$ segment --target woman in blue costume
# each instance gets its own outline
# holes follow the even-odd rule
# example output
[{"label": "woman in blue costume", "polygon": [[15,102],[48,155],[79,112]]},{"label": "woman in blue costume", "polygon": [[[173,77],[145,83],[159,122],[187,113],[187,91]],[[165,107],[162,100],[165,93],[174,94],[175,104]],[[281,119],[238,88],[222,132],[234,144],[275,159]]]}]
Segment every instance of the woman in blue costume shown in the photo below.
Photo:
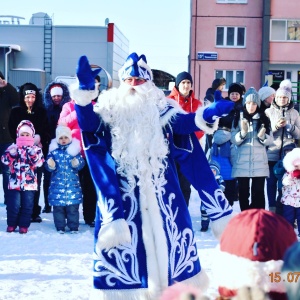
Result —
[{"label": "woman in blue costume", "polygon": [[218,118],[227,114],[232,108],[232,102],[225,100],[214,102],[210,107],[200,109],[195,113],[186,114],[173,100],[165,98],[163,92],[156,87],[152,81],[152,73],[145,56],[132,53],[119,72],[121,86],[102,93],[94,107],[91,102],[94,97],[94,78],[97,70],[92,71],[86,57],[82,56],[79,61],[77,72],[79,86],[71,88],[71,95],[76,103],[75,107],[82,134],[88,164],[97,190],[98,198],[96,217],[94,259],[94,289],[91,295],[91,299],[113,300],[118,299],[130,300],[157,299],[165,288],[177,282],[195,285],[204,289],[208,284],[207,276],[201,267],[197,252],[190,216],[180,188],[176,171],[175,160],[179,163],[184,174],[198,192],[212,221],[212,228],[218,236],[231,217],[232,209],[217,184],[194,132],[204,129],[212,133],[217,127]]}]

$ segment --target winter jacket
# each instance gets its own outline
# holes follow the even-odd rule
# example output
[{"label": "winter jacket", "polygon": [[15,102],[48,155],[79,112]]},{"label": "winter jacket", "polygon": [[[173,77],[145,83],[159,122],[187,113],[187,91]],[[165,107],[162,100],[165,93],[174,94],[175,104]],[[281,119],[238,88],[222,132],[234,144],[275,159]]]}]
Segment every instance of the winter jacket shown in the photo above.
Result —
[{"label": "winter jacket", "polygon": [[2,144],[13,143],[14,141],[13,137],[10,134],[8,125],[9,119],[10,114],[13,107],[19,104],[19,96],[16,90],[11,84],[7,83],[6,87],[0,88],[0,144]]},{"label": "winter jacket", "polygon": [[248,132],[244,138],[241,136],[240,121],[237,125],[233,125],[231,135],[231,142],[238,147],[236,147],[236,158],[233,164],[232,173],[232,177],[268,177],[269,175],[268,159],[267,156],[266,147],[272,143],[273,139],[272,132],[266,133],[265,138],[263,141],[258,138],[257,134],[260,128],[259,122],[260,114],[256,113],[251,119],[249,123],[249,128]]},{"label": "winter jacket", "polygon": [[[194,112],[196,112],[197,108],[202,106],[202,104],[200,100],[196,99],[193,91],[191,89],[189,96],[185,97],[181,95],[177,88],[174,86],[171,92],[167,97],[172,99],[176,100],[183,110],[189,113]],[[204,134],[204,132],[202,131],[196,131],[195,133],[198,139],[200,139]]]},{"label": "winter jacket", "polygon": [[[71,143],[67,145],[61,145],[57,143],[55,139],[53,139],[50,145],[49,149],[49,153],[46,160],[45,167],[51,174],[51,178],[50,182],[49,191],[48,201],[51,206],[66,206],[70,205],[79,204],[82,202],[82,191],[79,179],[78,171],[84,167],[85,163],[84,159],[80,154],[80,143],[77,139],[73,139]],[[55,168],[49,168],[47,161],[51,158],[55,161]],[[72,161],[75,157],[78,160],[79,164],[75,167],[72,166]]]},{"label": "winter jacket", "polygon": [[[28,112],[24,99],[20,100],[19,106],[13,108],[9,120],[9,131],[12,138],[16,141],[16,131],[17,127],[22,120],[28,120],[34,125],[36,137],[39,136],[41,145],[48,145],[50,139],[49,130],[46,111],[37,97],[33,105],[31,113]],[[46,155],[46,151],[47,147],[45,146],[45,150],[42,146],[44,156]]]},{"label": "winter jacket", "polygon": [[[293,107],[292,101],[287,107],[283,108],[278,106],[274,100],[271,105],[271,107],[265,110],[265,115],[270,118],[274,140],[272,144],[268,148],[267,154],[269,161],[278,161],[281,157],[281,155],[283,144],[286,144],[288,142],[294,142],[294,140],[300,138],[300,117],[298,112]],[[291,131],[290,129],[289,133],[285,127],[277,129],[276,125],[278,120],[282,117],[286,117],[287,123],[292,125]]]},{"label": "winter jacket", "polygon": [[77,118],[77,115],[75,109],[75,104],[74,100],[71,100],[63,105],[58,122],[59,124],[63,124],[67,126],[71,129],[72,133],[72,138],[75,138],[81,142],[81,154],[85,159],[85,154],[83,150],[81,137],[81,133]]},{"label": "winter jacket", "polygon": [[[70,97],[68,88],[65,84],[61,82],[57,82],[53,81],[53,82],[49,83],[45,89],[43,97],[43,100],[44,106],[46,110],[48,123],[49,127],[48,129],[50,137],[51,140],[55,138],[55,132],[63,105],[71,100]],[[50,92],[52,86],[56,85],[59,84],[63,91],[63,97],[59,105],[54,105]],[[48,153],[48,150],[44,152]]]},{"label": "winter jacket", "polygon": [[283,176],[282,181],[283,186],[282,187],[282,195],[281,202],[285,205],[289,205],[293,207],[300,208],[300,179],[295,177],[291,177],[287,171]]},{"label": "winter jacket", "polygon": [[242,100],[240,100],[235,103],[234,109],[226,116],[221,118],[220,117],[218,130],[214,133],[213,137],[213,141],[211,151],[211,159],[216,161],[220,164],[221,168],[220,169],[220,173],[224,180],[233,180],[232,173],[232,165],[235,158],[235,150],[236,152],[235,146],[231,142],[231,129],[233,121],[237,114],[239,114],[242,107]]},{"label": "winter jacket", "polygon": [[8,188],[11,190],[27,191],[32,190],[37,190],[37,181],[36,168],[42,166],[44,161],[44,157],[40,148],[36,146],[25,146],[19,147],[15,144],[11,144],[4,153],[1,158],[2,163],[9,166],[9,183]]}]

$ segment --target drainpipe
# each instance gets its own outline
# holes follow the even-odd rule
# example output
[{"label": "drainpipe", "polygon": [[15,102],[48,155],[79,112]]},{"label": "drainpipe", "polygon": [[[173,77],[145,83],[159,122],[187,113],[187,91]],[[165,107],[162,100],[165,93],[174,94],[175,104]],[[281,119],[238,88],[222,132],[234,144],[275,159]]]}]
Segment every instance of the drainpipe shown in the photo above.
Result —
[{"label": "drainpipe", "polygon": [[12,52],[12,48],[11,47],[7,47],[9,48],[9,50],[5,55],[5,73],[4,77],[5,75],[5,79],[7,82],[8,78],[8,55]]}]

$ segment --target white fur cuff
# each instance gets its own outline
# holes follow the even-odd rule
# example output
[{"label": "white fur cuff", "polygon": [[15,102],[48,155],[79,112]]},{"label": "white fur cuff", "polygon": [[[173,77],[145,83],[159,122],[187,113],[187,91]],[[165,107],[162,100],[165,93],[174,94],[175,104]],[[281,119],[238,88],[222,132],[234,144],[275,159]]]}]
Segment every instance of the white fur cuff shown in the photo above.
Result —
[{"label": "white fur cuff", "polygon": [[212,128],[208,126],[206,121],[203,118],[203,113],[207,106],[202,106],[197,109],[195,117],[195,122],[198,128],[202,130],[207,134],[212,134],[218,129],[219,119],[215,119],[217,120],[213,123],[213,127]]},{"label": "white fur cuff", "polygon": [[212,231],[215,237],[219,240],[220,240],[222,234],[229,221],[233,218],[232,217],[236,215],[237,213],[234,212],[230,214],[218,219],[215,221],[213,221],[211,225]]},{"label": "white fur cuff", "polygon": [[96,246],[97,250],[101,251],[104,250],[108,250],[111,248],[121,245],[126,244],[131,242],[131,235],[128,224],[125,220],[126,219],[117,219],[117,220],[102,226],[98,234],[98,240]]},{"label": "white fur cuff", "polygon": [[98,92],[95,88],[95,90],[79,90],[79,88],[78,83],[76,84],[72,84],[69,89],[71,98],[74,99],[75,103],[81,106],[85,106],[91,103],[91,101],[97,97],[98,96]]}]

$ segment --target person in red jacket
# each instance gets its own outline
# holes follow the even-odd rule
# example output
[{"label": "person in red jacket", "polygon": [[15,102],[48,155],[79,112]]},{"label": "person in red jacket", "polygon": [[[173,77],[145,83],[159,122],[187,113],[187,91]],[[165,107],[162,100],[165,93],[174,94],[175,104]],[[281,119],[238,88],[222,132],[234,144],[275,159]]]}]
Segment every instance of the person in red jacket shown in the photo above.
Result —
[{"label": "person in red jacket", "polygon": [[[189,113],[194,112],[198,109],[197,108],[203,105],[201,101],[196,99],[194,93],[192,89],[193,81],[192,77],[189,73],[184,71],[178,74],[176,78],[175,85],[172,90],[168,97],[177,101],[183,110]],[[181,189],[183,193],[187,205],[188,207],[191,190],[190,184],[183,174],[181,173],[179,165],[177,165],[177,170]],[[203,138],[204,133],[203,131],[196,131],[195,133],[200,143],[202,136]]]}]

